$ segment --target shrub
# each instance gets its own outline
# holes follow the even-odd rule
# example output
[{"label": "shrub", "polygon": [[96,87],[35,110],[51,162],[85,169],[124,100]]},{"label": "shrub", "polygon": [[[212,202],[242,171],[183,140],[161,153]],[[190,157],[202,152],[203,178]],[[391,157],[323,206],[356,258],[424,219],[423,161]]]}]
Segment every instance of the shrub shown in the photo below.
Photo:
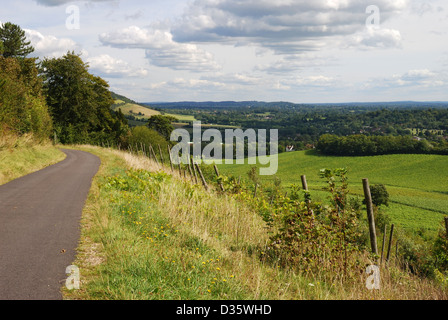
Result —
[{"label": "shrub", "polygon": [[373,204],[377,206],[378,207],[382,205],[389,206],[389,194],[386,188],[383,184],[378,184],[380,185],[374,185],[370,188],[372,199]]},{"label": "shrub", "polygon": [[278,263],[283,266],[301,270],[305,272],[332,274],[336,277],[355,275],[359,270],[361,263],[359,252],[365,247],[365,239],[362,225],[358,222],[359,210],[352,207],[347,197],[347,187],[346,170],[340,169],[333,171],[324,169],[321,173],[322,178],[326,179],[328,184],[327,190],[330,191],[331,205],[327,206],[312,201],[308,193],[303,202],[298,199],[282,198],[274,204],[275,208],[273,218],[273,225],[276,231],[271,238],[265,254],[265,259]]}]

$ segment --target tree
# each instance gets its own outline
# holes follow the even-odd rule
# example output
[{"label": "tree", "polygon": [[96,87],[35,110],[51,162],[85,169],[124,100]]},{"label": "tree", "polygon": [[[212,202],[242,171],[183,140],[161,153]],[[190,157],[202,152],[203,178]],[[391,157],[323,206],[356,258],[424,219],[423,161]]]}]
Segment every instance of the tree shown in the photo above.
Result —
[{"label": "tree", "polygon": [[31,46],[31,42],[26,40],[26,36],[24,31],[17,25],[8,22],[0,26],[0,43],[2,43],[3,51],[0,47],[0,53],[6,58],[11,57],[20,58],[24,58],[33,52],[34,52],[34,48]]},{"label": "tree", "polygon": [[128,140],[129,141],[129,145],[133,147],[136,146],[140,148],[141,144],[145,146],[145,150],[149,150],[150,145],[156,150],[158,150],[158,146],[160,146],[164,155],[169,144],[159,133],[154,130],[141,126],[137,126],[139,127],[134,127],[131,131],[131,135]]},{"label": "tree", "polygon": [[21,135],[27,133],[33,133],[34,137],[38,139],[45,139],[50,136],[52,128],[52,123],[42,91],[41,83],[38,77],[38,71],[33,59],[22,59],[19,61],[15,58],[5,58],[0,56],[0,133],[3,134],[2,130],[8,130],[17,135]]},{"label": "tree", "polygon": [[174,130],[174,126],[173,128],[172,122],[176,121],[176,118],[170,116],[156,115],[151,117],[148,121],[148,127],[156,131],[160,134],[169,142],[171,134]]},{"label": "tree", "polygon": [[123,123],[123,119],[110,109],[114,102],[112,98],[108,83],[101,78],[90,74],[88,70],[88,64],[84,63],[80,56],[70,52],[61,58],[45,59],[41,64],[41,70],[44,81],[44,87],[47,97],[47,102],[54,120],[58,135],[62,143],[98,143],[113,140],[118,143],[121,136],[127,133],[127,124]]},{"label": "tree", "polygon": [[375,185],[371,186],[371,192],[372,200],[373,204],[377,206],[378,207],[382,205],[390,206],[389,205],[389,194],[384,185],[380,184],[379,185]]}]

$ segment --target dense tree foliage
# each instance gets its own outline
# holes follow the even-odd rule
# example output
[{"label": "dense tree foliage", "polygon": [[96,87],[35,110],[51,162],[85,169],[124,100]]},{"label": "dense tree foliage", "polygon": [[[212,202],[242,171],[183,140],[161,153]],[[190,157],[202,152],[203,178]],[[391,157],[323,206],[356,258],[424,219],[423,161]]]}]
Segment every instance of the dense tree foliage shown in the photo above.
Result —
[{"label": "dense tree foliage", "polygon": [[155,115],[150,118],[147,125],[150,129],[152,129],[156,131],[168,141],[170,140],[171,133],[174,131],[174,127],[172,123],[177,120],[174,117],[158,115]]},{"label": "dense tree foliage", "polygon": [[434,149],[426,140],[417,140],[411,137],[405,136],[376,136],[354,135],[348,136],[325,135],[321,136],[317,145],[317,150],[327,155],[344,156],[368,156],[392,154],[418,154],[439,153],[443,154],[445,150]]},{"label": "dense tree foliage", "polygon": [[169,142],[156,131],[147,127],[138,126],[140,127],[135,127],[131,129],[131,133],[128,140],[129,144],[132,148],[136,148],[140,151],[142,148],[148,152],[151,145],[155,151],[155,152],[159,153],[158,147],[160,147],[164,155],[168,155],[167,149]]},{"label": "dense tree foliage", "polygon": [[111,111],[111,107],[114,101],[109,90],[109,85],[104,80],[89,73],[87,64],[77,55],[72,52],[60,58],[45,59],[41,64],[42,76],[44,80],[44,87],[47,98],[47,102],[54,120],[56,130],[61,143],[98,143],[112,140],[116,141],[125,136],[128,130],[126,122],[122,114]]},{"label": "dense tree foliage", "polygon": [[[447,140],[448,132],[448,104],[438,103],[425,104],[421,103],[350,104],[326,105],[302,105],[286,103],[242,103],[224,103],[216,105],[205,103],[185,103],[153,105],[157,110],[174,114],[192,115],[204,124],[214,124],[234,126],[246,129],[250,128],[259,129],[279,129],[280,150],[285,150],[285,146],[290,145],[294,146],[296,150],[311,148],[316,145],[322,135],[331,134],[342,137],[354,135],[373,136],[415,137],[426,139],[433,147],[431,152],[444,153],[448,148]],[[419,143],[420,147],[427,148],[423,143]],[[360,143],[362,138],[353,138]],[[367,149],[373,146],[363,146]],[[379,154],[384,152],[377,150]]]},{"label": "dense tree foliage", "polygon": [[6,58],[12,57],[17,58],[24,58],[33,52],[34,52],[34,48],[32,47],[30,42],[26,40],[26,36],[24,31],[17,25],[8,22],[0,26],[0,43],[4,43],[2,44],[3,50],[0,49],[2,56]]},{"label": "dense tree foliage", "polygon": [[24,38],[24,32],[17,26],[10,23],[6,23],[0,29],[0,53],[4,53],[0,56],[0,133],[5,135],[6,131],[16,135],[21,135],[27,133],[32,133],[38,139],[48,138],[52,131],[52,123],[42,90],[42,82],[38,75],[38,70],[36,64],[36,59],[27,58],[26,55],[34,50]]}]

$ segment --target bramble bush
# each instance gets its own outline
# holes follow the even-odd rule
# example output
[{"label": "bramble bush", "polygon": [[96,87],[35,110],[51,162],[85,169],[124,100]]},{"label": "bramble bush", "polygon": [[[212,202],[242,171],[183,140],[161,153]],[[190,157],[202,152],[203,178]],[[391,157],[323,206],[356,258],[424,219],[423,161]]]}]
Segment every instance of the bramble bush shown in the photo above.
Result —
[{"label": "bramble bush", "polygon": [[262,253],[263,260],[277,263],[281,266],[315,274],[327,273],[335,277],[351,277],[358,273],[362,264],[360,253],[366,248],[366,226],[359,221],[360,211],[359,205],[353,207],[353,202],[348,197],[348,186],[345,168],[332,171],[326,169],[321,171],[321,178],[325,179],[327,183],[326,189],[330,195],[330,206],[312,200],[310,194],[304,190],[301,197],[296,185],[290,197],[279,197],[272,204],[272,212],[271,219],[267,219],[266,212],[264,216],[273,231],[270,241]]}]

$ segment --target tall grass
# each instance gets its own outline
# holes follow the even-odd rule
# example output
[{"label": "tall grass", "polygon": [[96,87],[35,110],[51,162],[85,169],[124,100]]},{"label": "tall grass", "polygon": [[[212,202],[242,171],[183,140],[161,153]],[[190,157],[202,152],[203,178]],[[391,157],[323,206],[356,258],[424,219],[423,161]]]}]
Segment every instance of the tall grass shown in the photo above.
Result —
[{"label": "tall grass", "polygon": [[28,134],[20,136],[11,133],[3,132],[0,136],[0,185],[4,184],[20,177],[39,170],[63,160],[65,158],[65,154],[60,151],[48,141],[36,140],[32,134]]},{"label": "tall grass", "polygon": [[388,268],[382,268],[382,290],[372,292],[366,288],[367,275],[362,270],[351,281],[343,281],[318,272],[305,274],[291,269],[282,268],[274,263],[263,262],[260,258],[260,250],[270,238],[262,218],[243,202],[229,195],[219,194],[214,190],[208,191],[166,167],[162,167],[145,157],[133,155],[124,152],[84,146],[78,148],[99,155],[102,160],[101,170],[95,178],[83,217],[82,237],[76,264],[80,267],[82,283],[79,291],[64,291],[65,299],[122,300],[192,300],[213,299],[234,300],[347,299],[447,299],[446,293],[435,284],[402,271],[391,262]]}]

